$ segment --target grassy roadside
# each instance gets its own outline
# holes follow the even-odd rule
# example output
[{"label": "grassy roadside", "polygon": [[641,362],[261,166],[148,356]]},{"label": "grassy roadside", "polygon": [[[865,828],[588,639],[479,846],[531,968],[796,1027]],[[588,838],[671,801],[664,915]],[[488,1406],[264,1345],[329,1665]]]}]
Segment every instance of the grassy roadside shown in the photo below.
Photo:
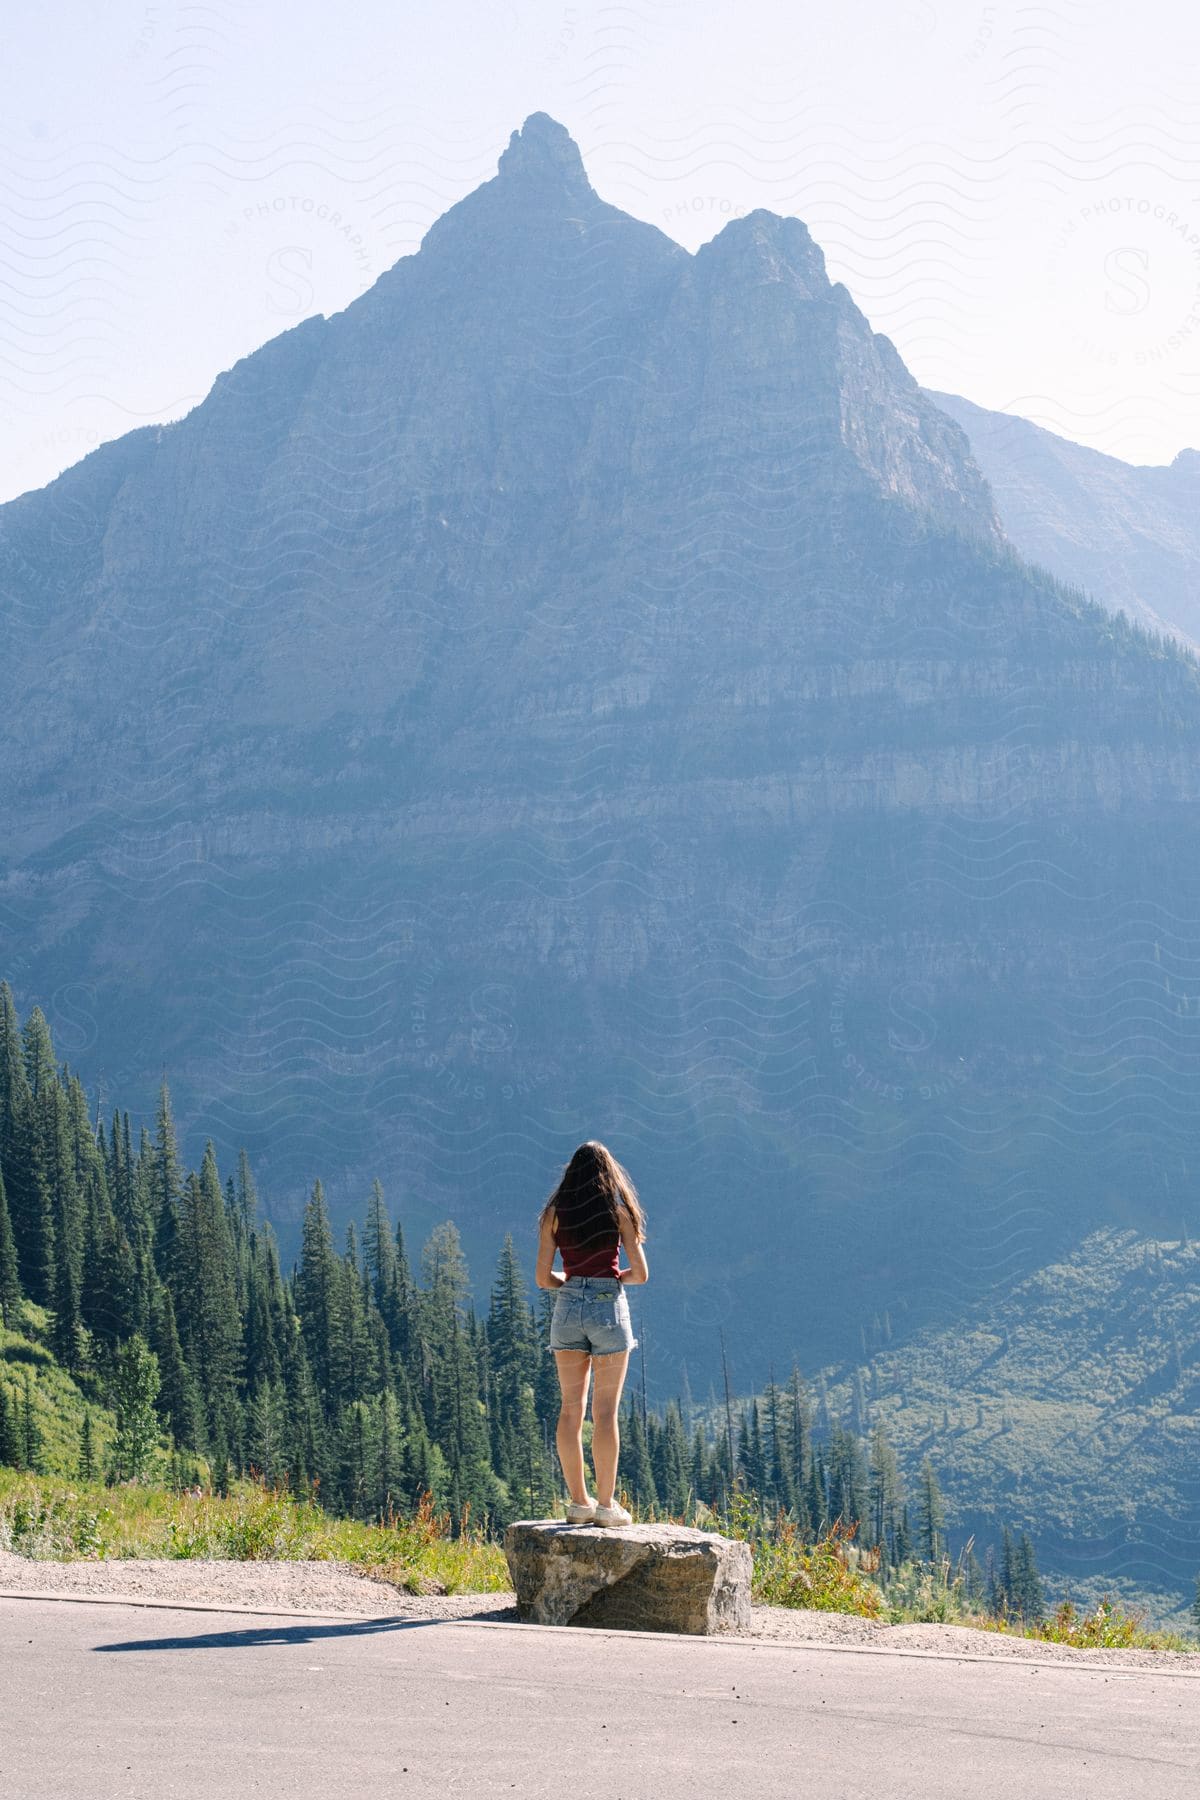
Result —
[{"label": "grassy roadside", "polygon": [[[511,1584],[502,1548],[464,1519],[455,1533],[450,1517],[424,1502],[415,1515],[371,1524],[333,1518],[313,1503],[244,1483],[226,1497],[147,1485],[84,1483],[0,1469],[0,1548],[34,1560],[141,1559],[330,1562],[413,1593],[505,1592]],[[709,1516],[694,1522],[750,1541],[753,1558],[752,1598],[758,1604],[850,1614],[887,1624],[937,1622],[1080,1647],[1200,1651],[1200,1644],[1175,1632],[1146,1628],[1140,1616],[1106,1600],[1093,1610],[1081,1611],[1066,1600],[1038,1623],[992,1617],[967,1604],[961,1576],[945,1558],[938,1564],[909,1564],[883,1582],[860,1572],[846,1556],[846,1536],[836,1527],[816,1544],[801,1543],[792,1527],[763,1527],[746,1504],[725,1517]]]},{"label": "grassy roadside", "polygon": [[465,1524],[453,1537],[450,1518],[424,1503],[414,1516],[373,1525],[333,1518],[313,1503],[246,1485],[224,1497],[127,1484],[74,1483],[0,1469],[0,1548],[34,1560],[104,1560],[157,1557],[174,1560],[319,1561],[340,1563],[355,1572],[420,1594],[507,1591],[510,1581],[502,1549]]}]

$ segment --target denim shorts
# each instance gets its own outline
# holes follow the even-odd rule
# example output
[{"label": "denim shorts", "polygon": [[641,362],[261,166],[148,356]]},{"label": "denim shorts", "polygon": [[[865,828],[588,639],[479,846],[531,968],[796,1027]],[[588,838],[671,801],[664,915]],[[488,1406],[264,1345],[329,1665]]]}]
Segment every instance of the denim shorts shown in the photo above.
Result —
[{"label": "denim shorts", "polygon": [[570,1277],[557,1291],[551,1322],[549,1350],[579,1350],[598,1356],[631,1350],[638,1342],[633,1333],[628,1299],[622,1284],[609,1277]]}]

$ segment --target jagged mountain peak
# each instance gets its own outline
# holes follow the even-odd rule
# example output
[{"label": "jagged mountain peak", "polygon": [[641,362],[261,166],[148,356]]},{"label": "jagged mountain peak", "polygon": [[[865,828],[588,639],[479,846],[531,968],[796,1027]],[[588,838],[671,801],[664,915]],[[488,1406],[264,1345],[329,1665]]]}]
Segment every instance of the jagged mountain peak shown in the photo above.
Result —
[{"label": "jagged mountain peak", "polygon": [[777,214],[761,208],[728,222],[719,233],[697,252],[697,257],[718,260],[753,258],[782,275],[789,270],[803,270],[828,286],[824,255],[804,222],[795,216]]},{"label": "jagged mountain peak", "polygon": [[[545,113],[532,113],[521,128],[513,132],[498,162],[498,173],[448,209],[429,229],[421,244],[421,256],[490,258],[497,270],[534,261],[526,273],[535,273],[544,249],[555,243],[559,249],[581,241],[620,245],[619,257],[650,264],[687,259],[687,253],[653,225],[640,221],[603,200],[591,185],[577,144],[565,127]],[[407,256],[381,277],[375,288],[387,287],[414,262]]]},{"label": "jagged mountain peak", "polygon": [[535,112],[528,117],[521,128],[512,132],[508,146],[499,157],[498,174],[507,181],[552,183],[569,192],[593,193],[578,146],[565,127],[544,112]]}]

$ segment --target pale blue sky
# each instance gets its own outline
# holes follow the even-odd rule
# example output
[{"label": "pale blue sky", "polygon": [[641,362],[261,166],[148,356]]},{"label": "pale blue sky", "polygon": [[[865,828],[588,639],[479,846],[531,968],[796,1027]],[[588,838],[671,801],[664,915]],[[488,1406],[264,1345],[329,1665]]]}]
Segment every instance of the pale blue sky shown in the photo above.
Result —
[{"label": "pale blue sky", "polygon": [[13,15],[0,80],[0,149],[6,198],[0,290],[5,346],[0,363],[0,499],[42,484],[98,443],[138,425],[180,417],[236,359],[312,312],[337,312],[405,253],[447,206],[491,174],[509,134],[532,110],[550,111],[578,138],[597,192],[694,249],[733,215],[763,205],[804,219],[875,328],[891,336],[917,378],[1137,462],[1162,462],[1200,439],[1200,27],[1194,7],[1160,0],[1132,9],[1113,0],[1055,0],[1055,4],[844,0],[837,12],[764,0],[647,0],[591,6],[549,0],[408,7],[208,3],[67,3],[43,15]]}]

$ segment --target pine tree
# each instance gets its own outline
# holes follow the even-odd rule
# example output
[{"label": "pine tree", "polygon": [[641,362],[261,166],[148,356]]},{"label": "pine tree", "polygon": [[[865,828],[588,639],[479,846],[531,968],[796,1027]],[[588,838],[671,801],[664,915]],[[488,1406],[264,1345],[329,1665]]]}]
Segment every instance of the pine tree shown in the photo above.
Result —
[{"label": "pine tree", "polygon": [[341,1508],[349,1516],[367,1521],[373,1515],[373,1472],[378,1466],[378,1447],[368,1407],[363,1400],[355,1400],[343,1408],[339,1432],[339,1497]]},{"label": "pine tree", "polygon": [[119,1348],[112,1383],[112,1397],[116,1428],[114,1451],[114,1471],[118,1480],[139,1480],[147,1473],[157,1443],[158,1423],[155,1405],[160,1383],[157,1359],[142,1335],[135,1334]]},{"label": "pine tree", "polygon": [[869,1465],[870,1519],[870,1538],[872,1543],[882,1546],[889,1563],[895,1564],[897,1560],[895,1549],[903,1491],[898,1461],[882,1424],[877,1424],[872,1433]]},{"label": "pine tree", "polygon": [[10,1400],[5,1384],[0,1380],[0,1466],[20,1467],[22,1458],[16,1404]]},{"label": "pine tree", "polygon": [[156,1128],[151,1171],[150,1190],[156,1266],[160,1275],[173,1285],[177,1283],[179,1272],[176,1258],[179,1208],[183,1189],[180,1159],[167,1082],[164,1075],[160,1085]]},{"label": "pine tree", "polygon": [[994,1545],[989,1545],[985,1554],[985,1581],[987,1609],[994,1618],[1000,1618],[1004,1611],[1004,1599],[1002,1577],[997,1563]]},{"label": "pine tree", "polygon": [[248,1409],[246,1436],[248,1461],[264,1483],[273,1486],[281,1484],[288,1471],[288,1427],[286,1398],[282,1382],[263,1382],[259,1384]]},{"label": "pine tree", "polygon": [[370,1491],[375,1515],[386,1521],[390,1514],[402,1505],[404,1496],[404,1435],[399,1406],[394,1391],[385,1388],[375,1402],[376,1414],[373,1435],[374,1461],[370,1476]]},{"label": "pine tree", "polygon": [[820,1458],[815,1450],[810,1450],[807,1480],[807,1495],[806,1506],[814,1539],[818,1538],[830,1523],[828,1502]]},{"label": "pine tree", "polygon": [[918,1524],[921,1555],[928,1561],[938,1561],[945,1549],[945,1513],[939,1486],[930,1460],[927,1456],[922,1463],[918,1480]]},{"label": "pine tree", "polygon": [[618,1488],[625,1486],[638,1507],[648,1510],[657,1506],[658,1502],[647,1438],[647,1430],[639,1407],[629,1395],[627,1416],[620,1428],[621,1454],[618,1470]]},{"label": "pine tree", "polygon": [[1001,1556],[996,1581],[997,1598],[999,1603],[998,1611],[1005,1613],[1016,1609],[1017,1599],[1016,1564],[1015,1546],[1010,1528],[1006,1523],[1002,1528]]},{"label": "pine tree", "polygon": [[969,1606],[978,1613],[988,1609],[988,1589],[984,1574],[973,1547],[969,1543],[963,1563],[964,1593]]},{"label": "pine tree", "polygon": [[687,1505],[689,1488],[687,1461],[687,1449],[682,1415],[677,1402],[672,1400],[667,1403],[661,1436],[661,1447],[655,1470],[655,1482],[657,1490],[668,1512],[675,1516],[683,1514]]},{"label": "pine tree", "polygon": [[840,1518],[846,1527],[868,1516],[869,1479],[859,1439],[839,1423],[835,1423],[831,1432],[829,1448],[829,1503],[834,1519]]},{"label": "pine tree", "polygon": [[152,1302],[149,1341],[159,1364],[160,1382],[157,1404],[162,1423],[173,1433],[176,1445],[195,1449],[199,1438],[199,1408],[193,1379],[187,1367],[178,1333],[173,1301],[169,1290],[162,1283],[156,1283]]},{"label": "pine tree", "polygon": [[81,1482],[91,1482],[96,1478],[96,1463],[93,1436],[92,1416],[90,1410],[85,1410],[81,1431],[78,1461],[78,1477]]},{"label": "pine tree", "polygon": [[82,1322],[79,1283],[76,1260],[67,1241],[67,1230],[64,1211],[60,1209],[58,1225],[58,1241],[60,1249],[55,1261],[54,1300],[54,1316],[51,1337],[51,1345],[57,1358],[72,1374],[78,1370],[82,1356]]},{"label": "pine tree", "polygon": [[192,1173],[186,1178],[179,1214],[175,1262],[178,1273],[176,1304],[181,1339],[202,1399],[208,1443],[215,1450],[219,1443],[232,1450],[237,1428],[234,1400],[240,1350],[241,1331],[236,1302],[233,1247],[212,1140],[207,1142],[199,1174]]},{"label": "pine tree", "polygon": [[23,1095],[27,1092],[28,1082],[24,1067],[19,1020],[10,984],[5,980],[0,982],[0,1164],[12,1165],[16,1141],[16,1117]]},{"label": "pine tree", "polygon": [[396,1247],[388,1217],[381,1183],[375,1179],[369,1200],[364,1242],[366,1268],[371,1281],[375,1303],[386,1316],[386,1310],[395,1286],[397,1261]]},{"label": "pine tree", "polygon": [[322,1183],[317,1179],[303,1218],[301,1256],[296,1278],[296,1303],[309,1364],[319,1393],[330,1397],[326,1404],[331,1404],[331,1379],[333,1363],[333,1339],[337,1326],[338,1273]]},{"label": "pine tree", "polygon": [[2,1169],[0,1164],[0,1321],[7,1329],[15,1329],[20,1307],[21,1299],[16,1248],[12,1230]]},{"label": "pine tree", "polygon": [[24,1375],[20,1432],[20,1444],[23,1468],[31,1472],[42,1472],[42,1437],[36,1416],[33,1397],[33,1381],[27,1369]]},{"label": "pine tree", "polygon": [[10,1217],[17,1250],[20,1283],[25,1295],[39,1305],[53,1307],[55,1279],[55,1255],[53,1206],[47,1149],[48,1090],[44,1085],[39,1096],[35,1095],[26,1079],[14,1113],[12,1151],[5,1161]]},{"label": "pine tree", "polygon": [[1014,1566],[1015,1597],[1018,1611],[1027,1623],[1037,1623],[1044,1615],[1045,1606],[1044,1595],[1032,1543],[1027,1533],[1022,1531],[1015,1553]]},{"label": "pine tree", "polygon": [[235,1203],[235,1215],[243,1238],[246,1242],[257,1227],[258,1196],[247,1152],[243,1149],[239,1152],[238,1165],[238,1174]]}]

